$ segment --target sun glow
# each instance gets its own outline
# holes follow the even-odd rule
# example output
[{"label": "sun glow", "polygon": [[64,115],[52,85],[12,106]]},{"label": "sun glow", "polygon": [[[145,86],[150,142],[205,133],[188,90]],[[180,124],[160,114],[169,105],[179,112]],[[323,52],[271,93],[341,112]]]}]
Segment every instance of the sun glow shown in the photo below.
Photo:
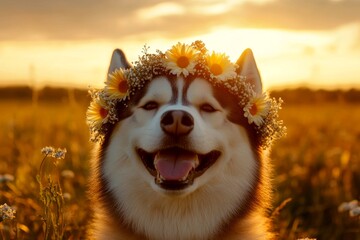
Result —
[{"label": "sun glow", "polygon": [[[239,29],[223,28],[215,29],[210,33],[192,38],[189,38],[183,41],[192,41],[198,38],[206,42],[209,49],[213,49],[227,53],[232,61],[236,61],[244,49],[249,48],[253,50],[263,81],[265,88],[275,88],[283,86],[292,87],[300,85],[307,85],[317,87],[331,88],[344,86],[359,85],[359,81],[356,77],[358,73],[356,65],[360,64],[360,51],[352,51],[352,46],[356,44],[355,39],[351,37],[359,26],[355,24],[331,31],[307,32],[288,31],[273,29]],[[346,43],[342,40],[347,36],[351,40]],[[347,72],[342,70],[347,68]]]},{"label": "sun glow", "polygon": [[353,50],[356,45],[356,38],[352,37],[359,26],[355,24],[331,31],[305,32],[287,31],[272,29],[245,29],[217,28],[206,34],[185,38],[169,39],[151,36],[124,37],[121,42],[109,41],[77,41],[59,42],[53,41],[47,42],[43,41],[33,42],[0,42],[0,63],[2,67],[0,74],[0,84],[25,84],[38,87],[49,84],[54,85],[85,87],[89,86],[102,87],[106,79],[108,66],[113,49],[118,48],[122,49],[130,62],[136,61],[145,43],[150,47],[149,51],[154,53],[156,49],[166,52],[167,47],[179,42],[190,43],[199,39],[205,42],[210,51],[223,52],[227,54],[232,62],[236,62],[243,50],[250,47],[253,51],[263,80],[265,89],[286,86],[308,85],[318,87],[333,88],[339,86],[360,84],[356,77],[359,73],[360,48]]}]

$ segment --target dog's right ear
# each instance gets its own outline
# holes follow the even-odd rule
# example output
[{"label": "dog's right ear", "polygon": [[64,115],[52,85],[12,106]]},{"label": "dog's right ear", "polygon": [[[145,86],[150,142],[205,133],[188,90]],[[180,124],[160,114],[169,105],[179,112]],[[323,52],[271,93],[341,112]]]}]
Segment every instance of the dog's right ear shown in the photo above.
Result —
[{"label": "dog's right ear", "polygon": [[122,68],[122,69],[126,69],[131,68],[131,64],[127,61],[126,57],[122,50],[119,49],[115,49],[113,52],[111,59],[110,65],[108,69],[108,76],[117,69]]}]

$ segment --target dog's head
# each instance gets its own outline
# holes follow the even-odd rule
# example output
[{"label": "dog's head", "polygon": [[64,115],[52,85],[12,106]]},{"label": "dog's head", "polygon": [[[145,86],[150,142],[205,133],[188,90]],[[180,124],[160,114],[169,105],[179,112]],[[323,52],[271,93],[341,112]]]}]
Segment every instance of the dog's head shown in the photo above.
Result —
[{"label": "dog's head", "polygon": [[233,216],[246,215],[258,205],[265,204],[268,193],[266,173],[266,164],[263,160],[262,150],[268,147],[272,140],[282,135],[284,129],[278,118],[279,103],[262,92],[260,76],[251,50],[245,50],[236,63],[232,64],[224,54],[209,53],[201,42],[197,41],[191,45],[178,43],[165,53],[149,54],[145,50],[143,56],[131,66],[120,49],[114,51],[109,69],[109,76],[104,89],[92,92],[92,99],[87,118],[93,140],[98,141],[100,149],[96,153],[92,186],[96,201],[101,203],[100,215],[104,210],[106,216],[114,216],[109,222],[114,221],[117,229],[121,224],[131,232],[135,232],[151,239],[208,239],[215,234],[219,234],[230,223]]},{"label": "dog's head", "polygon": [[[116,188],[120,184],[133,184],[140,181],[156,192],[173,195],[177,194],[186,195],[195,191],[208,183],[214,184],[218,181],[231,177],[245,179],[241,184],[246,185],[256,177],[257,153],[260,144],[254,129],[250,126],[237,97],[231,95],[225,87],[212,84],[207,80],[198,76],[182,76],[160,75],[147,82],[141,90],[136,92],[126,104],[127,106],[124,112],[122,103],[119,108],[119,121],[112,126],[105,136],[105,153],[104,174],[112,188]],[[237,62],[239,75],[246,76],[246,80],[259,95],[262,91],[260,76],[251,50],[246,50]],[[115,50],[109,69],[109,75],[114,69],[131,67],[120,50]]]}]

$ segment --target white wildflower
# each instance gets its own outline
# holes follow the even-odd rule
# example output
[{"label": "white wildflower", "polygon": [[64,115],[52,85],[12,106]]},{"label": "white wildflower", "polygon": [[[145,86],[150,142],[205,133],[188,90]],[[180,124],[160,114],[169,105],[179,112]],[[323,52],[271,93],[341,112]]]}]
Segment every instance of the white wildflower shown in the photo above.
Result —
[{"label": "white wildflower", "polygon": [[10,174],[6,174],[2,175],[0,173],[0,183],[5,182],[3,183],[10,182],[14,181],[14,176]]},{"label": "white wildflower", "polygon": [[2,205],[0,205],[0,222],[6,220],[11,220],[15,218],[16,211],[5,203]]},{"label": "white wildflower", "polygon": [[52,154],[56,151],[55,150],[53,147],[49,146],[42,148],[41,151],[42,154],[48,156],[46,155],[50,155]]},{"label": "white wildflower", "polygon": [[357,200],[353,200],[349,202],[344,202],[338,207],[338,211],[341,212],[349,211],[357,207],[359,207],[358,202]]},{"label": "white wildflower", "polygon": [[356,207],[352,209],[349,211],[349,214],[351,217],[360,216],[360,207]]},{"label": "white wildflower", "polygon": [[64,159],[67,152],[66,148],[63,149],[59,148],[52,154],[52,158],[53,157],[57,159]]}]

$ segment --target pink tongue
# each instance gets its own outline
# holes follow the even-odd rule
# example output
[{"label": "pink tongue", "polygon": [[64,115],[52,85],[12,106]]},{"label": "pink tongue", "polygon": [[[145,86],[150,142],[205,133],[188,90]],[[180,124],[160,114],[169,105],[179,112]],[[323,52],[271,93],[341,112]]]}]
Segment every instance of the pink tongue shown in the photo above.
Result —
[{"label": "pink tongue", "polygon": [[155,157],[155,167],[162,177],[163,179],[168,180],[178,180],[178,181],[186,179],[189,173],[195,166],[197,155],[194,153],[184,151],[168,150],[164,150],[157,153]]}]

